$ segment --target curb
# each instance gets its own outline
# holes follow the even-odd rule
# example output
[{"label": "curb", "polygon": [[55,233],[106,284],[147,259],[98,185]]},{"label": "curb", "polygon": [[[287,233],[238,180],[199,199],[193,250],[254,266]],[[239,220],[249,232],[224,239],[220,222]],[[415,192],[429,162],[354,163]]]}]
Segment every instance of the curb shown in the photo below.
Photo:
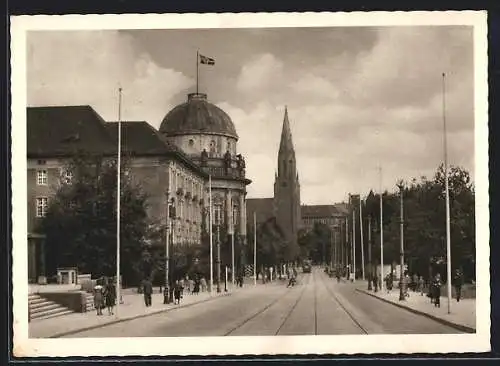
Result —
[{"label": "curb", "polygon": [[91,326],[74,330],[57,333],[45,338],[58,338],[69,335],[75,334],[86,331],[100,328],[111,325],[142,318],[182,308],[186,308],[207,302],[212,301],[218,298],[227,296],[231,296],[232,292],[228,292],[221,295],[210,297],[206,299],[188,304],[178,306],[164,309],[160,309],[146,314],[141,314],[115,320],[101,324]]},{"label": "curb", "polygon": [[476,329],[471,327],[460,324],[455,323],[441,318],[419,310],[414,309],[410,307],[397,303],[391,301],[380,297],[373,294],[365,290],[357,288],[356,291],[360,292],[373,297],[379,300],[393,305],[411,312],[431,319],[442,324],[455,328],[455,329],[469,333],[476,333]]}]

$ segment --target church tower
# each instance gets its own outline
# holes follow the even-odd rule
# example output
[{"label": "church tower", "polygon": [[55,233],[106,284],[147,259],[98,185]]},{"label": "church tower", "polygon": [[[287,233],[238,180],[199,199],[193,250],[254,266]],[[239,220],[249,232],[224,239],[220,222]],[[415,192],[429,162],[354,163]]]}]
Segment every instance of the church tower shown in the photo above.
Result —
[{"label": "church tower", "polygon": [[295,150],[294,150],[287,108],[285,106],[285,111],[278,157],[278,170],[275,178],[274,191],[274,204],[275,216],[278,224],[283,231],[290,247],[297,247],[297,242],[299,226],[301,221],[300,202],[300,187],[298,174],[296,164]]}]

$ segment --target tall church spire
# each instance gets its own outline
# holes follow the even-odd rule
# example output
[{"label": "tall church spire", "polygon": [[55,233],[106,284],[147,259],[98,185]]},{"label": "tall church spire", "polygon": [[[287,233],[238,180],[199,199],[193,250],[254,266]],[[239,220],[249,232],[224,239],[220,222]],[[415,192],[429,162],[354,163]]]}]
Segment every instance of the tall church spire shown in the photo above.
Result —
[{"label": "tall church spire", "polygon": [[298,179],[298,175],[290,125],[287,107],[285,109],[283,123],[280,144],[278,155],[278,172],[275,178],[274,194],[274,200],[275,214],[278,224],[285,234],[286,239],[291,247],[297,248],[297,242],[298,230],[301,218],[300,211],[300,185]]},{"label": "tall church spire", "polygon": [[289,119],[288,117],[288,113],[287,106],[285,106],[285,110],[283,123],[281,136],[280,147],[279,151],[285,150],[289,150],[293,151],[294,150],[293,146],[292,137]]}]

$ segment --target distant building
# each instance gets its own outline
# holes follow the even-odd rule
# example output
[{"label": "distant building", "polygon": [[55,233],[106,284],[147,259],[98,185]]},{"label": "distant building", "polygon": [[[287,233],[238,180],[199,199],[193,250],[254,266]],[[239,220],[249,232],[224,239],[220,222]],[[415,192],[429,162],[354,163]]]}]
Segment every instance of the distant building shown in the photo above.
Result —
[{"label": "distant building", "polygon": [[[238,137],[231,119],[224,111],[207,101],[206,94],[189,94],[187,102],[175,107],[166,115],[158,132],[146,122],[122,122],[122,155],[129,158],[128,171],[124,172],[127,178],[139,183],[148,195],[148,216],[152,223],[166,224],[168,202],[175,206],[176,218],[173,222],[174,245],[200,243],[202,230],[207,228],[209,211],[208,192],[209,175],[211,177],[214,225],[223,228],[226,233],[235,232],[235,241],[240,244],[239,263],[245,260],[242,255],[246,241],[246,186],[252,182],[245,177],[245,160],[237,151]],[[54,107],[31,107],[27,108],[28,261],[28,275],[30,282],[45,282],[46,270],[45,239],[38,229],[39,222],[45,216],[50,203],[60,184],[71,184],[72,173],[68,168],[68,162],[80,151],[113,159],[117,156],[117,122],[105,122],[91,106],[58,106]]]}]

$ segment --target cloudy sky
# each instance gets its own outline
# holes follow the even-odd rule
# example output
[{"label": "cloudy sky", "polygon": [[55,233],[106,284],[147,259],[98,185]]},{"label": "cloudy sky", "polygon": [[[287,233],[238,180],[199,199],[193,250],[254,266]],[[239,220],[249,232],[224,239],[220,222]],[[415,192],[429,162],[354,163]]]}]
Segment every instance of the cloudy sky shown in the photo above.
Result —
[{"label": "cloudy sky", "polygon": [[122,116],[126,120],[145,120],[158,129],[165,114],[174,106],[185,101],[188,93],[196,90],[196,51],[216,59],[215,66],[200,66],[200,92],[206,92],[210,101],[225,110],[233,120],[240,138],[237,148],[247,159],[247,176],[254,181],[249,187],[249,197],[271,197],[284,108],[287,104],[297,157],[303,203],[312,204],[339,202],[346,198],[348,193],[365,192],[379,186],[378,165],[383,167],[383,188],[393,190],[397,178],[409,179],[424,175],[431,176],[442,159],[442,71],[447,73],[447,112],[450,164],[459,165],[473,172],[474,140],[473,40],[471,27],[396,27],[374,28],[365,27],[246,29],[95,31],[69,31],[31,32],[28,37],[28,104],[32,106],[90,104],[107,120],[117,120],[117,89],[120,84],[124,88]]}]

